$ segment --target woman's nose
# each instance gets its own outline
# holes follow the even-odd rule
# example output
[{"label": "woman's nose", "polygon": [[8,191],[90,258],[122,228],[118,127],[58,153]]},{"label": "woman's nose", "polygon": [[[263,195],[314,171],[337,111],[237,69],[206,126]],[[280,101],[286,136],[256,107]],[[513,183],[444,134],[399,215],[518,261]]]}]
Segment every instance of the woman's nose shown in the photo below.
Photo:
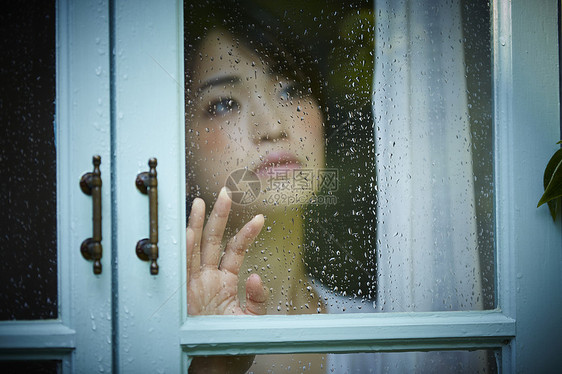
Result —
[{"label": "woman's nose", "polygon": [[268,141],[273,142],[285,139],[289,137],[288,123],[291,119],[287,117],[287,110],[280,101],[273,97],[268,97],[268,98],[256,101],[255,109],[251,113],[251,119],[250,123],[252,136],[255,143],[267,142]]},{"label": "woman's nose", "polygon": [[267,141],[275,141],[283,139],[288,137],[287,133],[282,125],[281,120],[276,120],[277,124],[272,123],[272,125],[258,125],[258,137],[260,142]]}]

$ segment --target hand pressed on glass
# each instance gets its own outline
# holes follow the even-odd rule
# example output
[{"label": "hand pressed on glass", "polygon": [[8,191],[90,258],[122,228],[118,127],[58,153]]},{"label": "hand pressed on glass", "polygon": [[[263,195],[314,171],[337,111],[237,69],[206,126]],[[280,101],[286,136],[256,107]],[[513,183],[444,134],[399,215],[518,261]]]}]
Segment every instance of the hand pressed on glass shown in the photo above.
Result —
[{"label": "hand pressed on glass", "polygon": [[187,274],[187,287],[188,315],[215,315],[232,314],[263,315],[266,311],[266,303],[269,294],[258,274],[251,274],[246,281],[246,303],[242,307],[238,298],[238,285],[239,271],[248,247],[256,238],[264,225],[264,217],[260,213],[251,220],[227,243],[223,255],[222,242],[231,206],[231,200],[224,187],[219,194],[206,225],[204,225],[205,211],[205,202],[199,198],[195,199],[193,203],[186,235],[186,245],[188,263]]}]

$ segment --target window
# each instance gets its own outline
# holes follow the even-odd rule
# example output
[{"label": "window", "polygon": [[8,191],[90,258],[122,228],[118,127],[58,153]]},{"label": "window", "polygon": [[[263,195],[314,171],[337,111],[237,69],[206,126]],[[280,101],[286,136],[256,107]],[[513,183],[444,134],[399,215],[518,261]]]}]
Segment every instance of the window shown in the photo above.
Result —
[{"label": "window", "polygon": [[[488,11],[474,8],[469,4],[460,4],[463,14],[464,25],[456,24],[457,29],[463,27],[464,39],[448,36],[455,41],[450,44],[465,43],[464,47],[458,55],[449,55],[443,46],[435,46],[433,41],[427,40],[429,50],[439,50],[438,54],[447,56],[445,64],[460,58],[465,58],[465,64],[452,64],[447,67],[435,65],[435,61],[425,62],[421,58],[423,47],[420,35],[426,36],[432,32],[443,35],[440,26],[450,30],[455,28],[452,24],[436,25],[440,22],[429,23],[430,30],[427,30],[415,22],[426,20],[435,13],[422,9],[417,9],[415,5],[393,5],[382,1],[375,4],[375,20],[378,16],[377,30],[379,37],[375,40],[390,43],[397,42],[383,52],[375,53],[375,75],[374,82],[375,88],[374,105],[375,125],[390,122],[395,126],[402,120],[406,127],[401,128],[403,132],[390,133],[395,129],[378,128],[379,132],[375,132],[375,140],[379,142],[377,154],[382,160],[377,159],[378,164],[377,173],[391,168],[392,162],[384,160],[386,150],[387,160],[392,156],[401,161],[396,170],[387,171],[387,178],[381,182],[381,175],[377,174],[380,189],[384,185],[384,191],[378,191],[377,197],[380,216],[386,215],[386,227],[379,222],[377,229],[378,241],[384,236],[390,244],[394,240],[394,248],[398,250],[403,249],[405,245],[399,245],[401,239],[412,250],[417,247],[408,243],[419,241],[419,237],[415,236],[416,230],[421,231],[432,226],[422,222],[412,222],[406,221],[394,223],[395,227],[399,227],[411,236],[405,240],[401,236],[400,230],[392,229],[394,217],[411,217],[411,205],[404,204],[404,196],[413,196],[412,188],[430,189],[429,194],[442,194],[438,187],[431,191],[432,186],[448,178],[446,174],[428,181],[428,186],[412,183],[410,189],[401,190],[398,188],[392,189],[392,176],[388,177],[393,171],[395,180],[410,178],[415,179],[412,175],[420,176],[427,172],[416,165],[416,157],[421,152],[424,159],[440,152],[440,147],[457,149],[459,153],[466,152],[471,156],[463,161],[462,156],[451,156],[460,158],[450,163],[456,176],[467,183],[467,187],[458,191],[463,197],[459,200],[450,199],[449,204],[457,204],[461,200],[469,201],[468,206],[448,205],[447,209],[460,217],[460,221],[449,223],[445,222],[452,217],[446,214],[441,217],[443,207],[436,204],[436,210],[428,216],[426,207],[420,208],[421,217],[439,222],[437,225],[440,229],[444,225],[454,231],[466,224],[467,219],[472,220],[476,231],[483,236],[475,237],[469,232],[465,235],[458,235],[465,241],[473,241],[480,252],[472,255],[468,254],[465,248],[459,251],[460,256],[473,256],[470,262],[448,259],[453,263],[460,265],[460,269],[452,270],[447,274],[457,274],[466,271],[470,274],[478,273],[479,282],[484,279],[483,294],[473,293],[481,285],[467,284],[466,280],[470,276],[465,276],[463,287],[467,287],[467,298],[456,303],[443,305],[433,310],[431,306],[418,308],[417,311],[442,310],[474,310],[469,312],[462,312],[449,313],[391,314],[387,316],[362,314],[355,316],[328,316],[324,315],[295,317],[269,316],[254,320],[249,320],[245,318],[235,319],[224,317],[189,317],[182,330],[182,342],[188,354],[199,355],[209,355],[235,352],[242,353],[326,352],[347,352],[371,350],[378,351],[407,350],[471,349],[486,348],[500,348],[499,370],[510,370],[511,360],[509,355],[512,339],[515,335],[515,316],[509,308],[514,299],[510,294],[508,283],[513,273],[510,262],[519,255],[515,248],[505,242],[506,237],[503,230],[497,231],[498,227],[511,221],[505,215],[513,206],[505,206],[506,198],[512,179],[506,179],[506,154],[512,152],[503,139],[512,136],[507,130],[507,124],[513,119],[503,115],[513,106],[510,95],[512,88],[509,84],[513,79],[513,73],[507,61],[509,54],[505,55],[512,34],[509,28],[505,29],[506,24],[512,25],[511,8],[502,3],[491,4],[491,48],[487,44],[488,30],[479,29],[481,33],[471,40],[465,36],[479,27],[474,21]],[[442,95],[429,93],[426,101],[443,100],[453,107],[461,100],[455,95],[468,93],[465,98],[466,109],[457,112],[447,107],[445,113],[419,113],[427,109],[428,103],[422,98],[417,105],[412,99],[408,100],[408,90],[417,95],[416,88],[427,88],[429,84],[430,91],[442,89],[431,85],[433,81],[441,83],[446,82],[444,86],[451,90]],[[396,72],[390,68],[377,70],[377,64],[396,63],[396,56],[401,56],[399,52],[395,55],[388,51],[392,48],[402,51],[400,43],[407,44],[407,37],[400,34],[399,22],[403,22],[402,29],[411,33],[412,37],[418,37],[414,52],[411,53],[412,63],[411,69],[418,72],[423,81],[418,84],[418,76],[408,71],[404,72],[404,64],[397,64]],[[476,93],[491,92],[492,87],[486,87],[486,77],[483,85],[474,80],[462,83],[467,85],[459,90],[458,72],[451,70],[451,65],[467,69],[459,72],[470,76],[493,74],[493,101],[487,101],[486,95],[479,97]],[[405,305],[398,303],[388,311],[416,310],[413,305],[421,304],[428,299],[428,295],[435,291],[435,287],[428,287],[428,292],[418,300],[412,299]],[[439,133],[433,125],[440,116],[448,118],[452,128],[449,134]],[[385,300],[400,300],[400,296],[395,296],[407,289],[407,284],[410,280],[397,277],[394,281],[401,285],[394,287],[396,295],[389,294]],[[381,199],[392,200],[397,210],[404,209],[407,213],[402,215],[386,211],[382,208]],[[480,54],[487,55],[489,47],[493,64],[488,68],[473,60]],[[432,245],[442,240],[449,243],[441,248],[454,248],[453,239],[446,234],[440,237],[428,237]],[[482,154],[491,156],[492,146],[491,139],[495,140],[494,146],[495,182],[492,176],[492,165]],[[463,122],[462,116],[468,116],[472,122],[468,127],[455,128],[454,123]],[[463,167],[472,169],[472,162],[481,174],[475,178],[473,174],[464,174]],[[466,263],[482,265],[478,258],[485,260],[482,274],[473,267],[467,268]],[[419,148],[420,143],[414,143],[425,135],[427,139],[427,153]],[[493,255],[491,250],[495,241],[497,248],[497,265],[490,265]],[[410,120],[399,118],[405,115],[397,108],[405,104],[409,111]],[[377,285],[379,295],[393,288],[380,282]],[[428,264],[438,264],[439,259],[450,254],[439,252]],[[494,138],[490,127],[478,127],[483,122],[489,124],[493,117],[495,129]],[[444,281],[440,278],[435,279],[424,279],[415,283],[424,286],[433,281]],[[398,140],[406,139],[406,146],[393,150]],[[439,8],[440,13],[450,11],[452,3]],[[500,273],[497,284],[490,280],[494,277],[494,269]],[[415,128],[412,124],[426,121],[425,127]],[[404,266],[407,262],[390,263],[394,268]],[[446,162],[442,165],[434,164],[438,174]],[[488,113],[481,111],[486,105],[490,108]],[[427,76],[440,73],[443,75],[432,78]],[[491,309],[485,312],[475,311],[482,308]],[[477,180],[480,175],[487,185]],[[493,232],[492,225],[496,226],[496,238]],[[400,7],[407,9],[405,13],[400,13]],[[494,326],[495,334],[490,331],[489,326]],[[451,22],[451,17],[443,17],[447,22]],[[393,76],[385,76],[390,71],[394,72]],[[404,84],[406,89],[400,90],[400,84]],[[385,90],[384,92],[376,91],[377,87]],[[470,209],[478,211],[477,213],[470,213]],[[465,198],[472,194],[472,200]],[[381,228],[389,230],[381,233]],[[421,270],[428,265],[420,265]],[[477,301],[467,301],[472,297]],[[380,281],[381,268],[378,268]],[[400,78],[405,81],[396,83]],[[377,118],[377,109],[381,114]],[[494,106],[492,115],[491,102]],[[494,198],[494,191],[499,195]],[[207,59],[211,56],[203,54]],[[393,82],[395,87],[387,83]],[[376,137],[382,133],[384,137]],[[386,336],[382,331],[389,332]],[[477,194],[472,193],[477,188]],[[457,287],[454,292],[460,292]],[[399,239],[392,239],[397,235]],[[463,334],[468,331],[469,336]],[[481,135],[480,141],[476,138]],[[497,221],[493,222],[494,215]],[[400,207],[402,203],[406,208]],[[389,93],[392,89],[396,92]],[[418,331],[419,335],[413,332]],[[392,39],[390,35],[397,39]]]},{"label": "window", "polygon": [[[486,310],[397,312],[396,308],[386,313],[359,313],[247,316],[188,316],[186,291],[185,220],[185,117],[183,3],[174,0],[144,3],[121,1],[86,3],[58,1],[56,5],[56,64],[57,238],[57,319],[38,321],[0,321],[0,360],[15,361],[11,367],[21,368],[21,362],[33,361],[29,368],[46,367],[64,372],[100,371],[155,372],[186,372],[190,358],[203,355],[287,354],[292,362],[277,365],[311,371],[320,365],[336,370],[353,355],[381,356],[395,368],[392,357],[409,351],[421,364],[427,356],[447,364],[441,351],[455,351],[486,358],[497,357],[498,372],[544,372],[560,367],[560,313],[562,309],[560,268],[562,252],[559,222],[553,224],[547,210],[535,208],[541,192],[542,169],[553,151],[560,132],[559,89],[557,1],[544,1],[540,7],[522,0],[495,1],[490,4],[493,143],[493,232],[495,264],[494,300],[485,297]],[[92,234],[92,198],[83,194],[77,182],[84,173],[92,171],[92,155],[101,155],[103,238],[102,274],[93,275],[92,264],[78,253],[82,241]],[[138,259],[134,246],[149,230],[148,198],[135,188],[135,177],[147,170],[150,157],[157,158],[159,222],[159,274],[150,275],[150,264]],[[389,18],[377,13],[390,4],[376,0],[373,13],[378,30],[399,19],[398,11]],[[387,203],[380,198],[385,191],[377,191],[377,208]],[[464,29],[478,25],[465,17]],[[211,112],[233,104],[220,102]],[[375,65],[385,59],[374,54]],[[311,354],[316,363],[300,355]],[[375,120],[384,113],[374,111]],[[384,228],[376,226],[378,236]],[[408,9],[417,9],[411,1]]]}]

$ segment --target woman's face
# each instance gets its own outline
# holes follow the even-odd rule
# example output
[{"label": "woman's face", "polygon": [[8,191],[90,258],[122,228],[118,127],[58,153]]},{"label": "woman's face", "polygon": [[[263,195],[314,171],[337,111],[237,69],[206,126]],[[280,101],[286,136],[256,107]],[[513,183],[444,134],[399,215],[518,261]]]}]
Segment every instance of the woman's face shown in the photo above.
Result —
[{"label": "woman's face", "polygon": [[234,203],[258,207],[294,205],[304,203],[316,189],[318,170],[324,166],[323,116],[314,97],[297,82],[272,70],[268,62],[243,44],[236,41],[231,34],[217,30],[209,33],[195,53],[196,59],[191,76],[187,108],[187,166],[190,171],[188,183],[194,183],[200,187],[202,195],[209,202],[214,201],[211,195],[217,193],[225,185],[232,190]]}]

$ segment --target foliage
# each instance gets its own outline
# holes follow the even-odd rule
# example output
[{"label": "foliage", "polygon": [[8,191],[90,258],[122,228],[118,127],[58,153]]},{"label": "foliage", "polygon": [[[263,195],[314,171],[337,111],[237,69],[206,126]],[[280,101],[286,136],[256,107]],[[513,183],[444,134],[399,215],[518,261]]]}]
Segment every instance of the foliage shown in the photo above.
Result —
[{"label": "foliage", "polygon": [[[562,205],[562,149],[558,149],[554,154],[548,163],[545,170],[543,181],[545,191],[538,203],[537,208],[547,202],[553,220],[556,220],[556,215],[558,210]],[[561,140],[556,144],[562,144]]]}]

